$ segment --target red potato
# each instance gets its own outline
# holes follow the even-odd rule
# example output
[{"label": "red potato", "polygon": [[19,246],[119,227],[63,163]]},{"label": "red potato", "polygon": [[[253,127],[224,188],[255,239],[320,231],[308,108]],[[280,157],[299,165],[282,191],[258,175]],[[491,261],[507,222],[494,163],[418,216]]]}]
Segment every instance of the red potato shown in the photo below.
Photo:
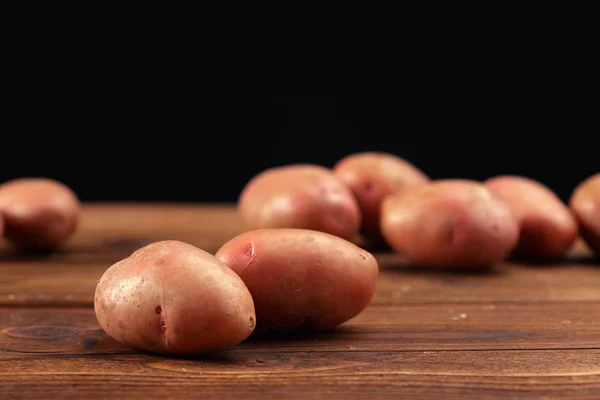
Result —
[{"label": "red potato", "polygon": [[366,308],[374,294],[379,270],[377,262],[371,254],[350,242],[335,236],[321,232],[296,229],[263,229],[243,233],[224,244],[216,253],[216,257],[231,268],[241,277],[253,296],[258,320],[257,331],[271,331],[288,332],[296,330],[328,330],[348,321]]},{"label": "red potato", "polygon": [[387,197],[382,204],[381,230],[385,239],[393,249],[403,254],[413,261],[425,266],[457,268],[478,268],[489,267],[507,257],[518,241],[518,225],[516,217],[508,204],[489,190],[482,184],[473,181],[457,179],[448,179],[433,182],[425,186]]},{"label": "red potato", "polygon": [[356,236],[360,225],[360,212],[357,203],[349,189],[333,175],[331,170],[317,165],[298,164],[272,168],[257,175],[246,184],[238,200],[238,208],[249,229],[273,228],[288,228],[316,230],[347,239]]},{"label": "red potato", "polygon": [[583,239],[596,254],[600,255],[600,173],[588,177],[576,186],[569,201],[569,206],[578,223],[580,233]]},{"label": "red potato", "polygon": [[382,242],[380,227],[380,212],[383,199],[389,195],[427,184],[430,180],[428,176],[415,166],[407,161],[392,154],[381,152],[363,152],[349,155],[338,162],[333,168],[334,174],[351,189],[359,205],[362,216],[362,222],[361,231],[368,240],[375,243]]},{"label": "red potato", "polygon": [[154,243],[141,248],[128,257],[107,269],[97,284],[94,303],[96,316],[102,329],[115,340],[132,347],[157,353],[187,355],[206,353],[229,348],[243,341],[253,332],[256,322],[253,300],[248,290],[238,275],[211,254],[191,245],[177,241],[169,240]]},{"label": "red potato", "polygon": [[518,176],[497,176],[484,182],[485,186],[506,201],[512,208],[518,220],[520,232],[518,243],[514,251],[516,255],[535,258],[554,258],[563,256],[569,250],[576,240],[578,232],[577,223],[569,209],[554,192],[541,183],[529,178]]},{"label": "red potato", "polygon": [[0,187],[0,211],[4,219],[4,235],[7,240],[19,247],[41,249],[51,249],[61,246],[71,238],[76,231],[79,223],[81,206],[78,198],[72,190],[61,182],[45,178],[20,178],[3,183]]}]

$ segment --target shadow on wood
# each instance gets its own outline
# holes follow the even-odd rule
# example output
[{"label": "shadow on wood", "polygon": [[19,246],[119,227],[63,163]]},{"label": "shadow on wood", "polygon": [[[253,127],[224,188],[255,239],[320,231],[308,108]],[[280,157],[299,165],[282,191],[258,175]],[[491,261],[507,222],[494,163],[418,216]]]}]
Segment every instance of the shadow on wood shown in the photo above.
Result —
[{"label": "shadow on wood", "polygon": [[401,254],[390,252],[384,253],[375,253],[374,255],[378,262],[380,269],[389,272],[393,272],[412,273],[420,275],[441,275],[464,276],[482,276],[501,275],[503,271],[501,264],[478,268],[444,267],[439,267],[425,266],[414,263],[406,257]]},{"label": "shadow on wood", "polygon": [[127,237],[121,238],[99,239],[92,243],[80,244],[74,244],[52,250],[46,250],[24,249],[7,246],[0,247],[0,262],[45,262],[54,263],[59,262],[65,264],[79,264],[87,262],[95,263],[102,262],[114,262],[127,257],[140,248],[152,242],[152,239],[146,238],[136,238]]}]

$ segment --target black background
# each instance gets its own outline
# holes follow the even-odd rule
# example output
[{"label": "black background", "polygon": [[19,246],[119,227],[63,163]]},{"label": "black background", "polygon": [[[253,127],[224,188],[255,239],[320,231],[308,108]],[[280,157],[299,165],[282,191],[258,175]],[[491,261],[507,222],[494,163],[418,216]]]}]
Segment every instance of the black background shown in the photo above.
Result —
[{"label": "black background", "polygon": [[159,6],[109,6],[105,3],[12,2],[2,5],[2,108],[0,181],[23,176],[46,176],[64,181],[86,201],[235,201],[246,181],[263,169],[288,163],[308,162],[331,166],[347,153],[368,150],[387,151],[408,159],[434,178],[460,177],[480,180],[498,174],[521,174],[544,182],[566,200],[576,183],[599,170],[597,73],[598,36],[591,2],[548,2],[405,2],[388,9],[350,9],[347,4],[334,9],[263,9],[193,10],[174,3]]}]

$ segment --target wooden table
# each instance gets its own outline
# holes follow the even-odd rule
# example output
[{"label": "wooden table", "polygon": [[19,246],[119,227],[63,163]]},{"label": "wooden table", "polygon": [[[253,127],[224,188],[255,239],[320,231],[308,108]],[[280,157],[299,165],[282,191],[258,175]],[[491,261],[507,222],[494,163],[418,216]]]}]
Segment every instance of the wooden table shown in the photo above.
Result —
[{"label": "wooden table", "polygon": [[562,265],[521,265],[505,263],[492,273],[458,274],[418,270],[391,254],[378,254],[381,270],[378,290],[368,310],[331,333],[252,338],[232,350],[196,359],[177,359],[146,354],[116,343],[99,328],[93,312],[93,297],[96,281],[106,268],[147,243],[165,239],[183,240],[213,253],[226,240],[244,230],[233,207],[209,205],[114,205],[86,204],[81,230],[64,251],[49,255],[17,254],[4,244],[0,256],[0,399],[23,398],[234,398],[384,398],[497,399],[543,398],[600,399],[600,271],[583,249],[576,248],[569,262]]}]

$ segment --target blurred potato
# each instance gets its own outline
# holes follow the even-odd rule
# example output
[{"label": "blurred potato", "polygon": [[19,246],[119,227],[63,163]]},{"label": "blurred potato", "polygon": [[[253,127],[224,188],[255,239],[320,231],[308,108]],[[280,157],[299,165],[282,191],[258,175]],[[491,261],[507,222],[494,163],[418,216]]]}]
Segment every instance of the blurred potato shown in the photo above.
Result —
[{"label": "blurred potato", "polygon": [[380,244],[384,241],[381,235],[380,224],[381,205],[385,197],[412,188],[424,185],[430,181],[427,175],[411,163],[395,155],[383,152],[362,152],[349,155],[338,161],[333,168],[335,175],[339,177],[344,184],[350,188],[357,201],[361,211],[361,232],[368,241],[374,244]]},{"label": "blurred potato", "polygon": [[576,186],[570,198],[569,205],[578,223],[580,233],[583,239],[596,254],[600,254],[600,172],[587,178]]},{"label": "blurred potato", "polygon": [[383,201],[381,220],[382,235],[392,248],[406,256],[414,262],[424,266],[456,268],[486,268],[506,258],[517,243],[518,237],[518,223],[510,206],[480,183],[468,180],[449,179],[434,181],[424,186],[390,196]]},{"label": "blurred potato", "polygon": [[567,205],[549,188],[542,183],[526,177],[509,175],[493,177],[484,182],[487,187],[510,204],[517,218],[520,230],[518,243],[514,251],[515,255],[533,258],[554,258],[564,256],[573,245],[577,237],[577,224]]},{"label": "blurred potato", "polygon": [[63,183],[48,178],[19,178],[0,184],[0,212],[4,219],[4,237],[13,244],[19,247],[30,249],[53,249],[61,246],[71,238],[78,228],[81,211],[80,201],[74,192]]},{"label": "blurred potato", "polygon": [[276,228],[308,229],[328,233],[346,239],[355,237],[359,229],[361,218],[359,207],[350,190],[328,168],[307,164],[295,164],[268,169],[258,174],[245,185],[238,200],[238,208],[249,229]]}]

